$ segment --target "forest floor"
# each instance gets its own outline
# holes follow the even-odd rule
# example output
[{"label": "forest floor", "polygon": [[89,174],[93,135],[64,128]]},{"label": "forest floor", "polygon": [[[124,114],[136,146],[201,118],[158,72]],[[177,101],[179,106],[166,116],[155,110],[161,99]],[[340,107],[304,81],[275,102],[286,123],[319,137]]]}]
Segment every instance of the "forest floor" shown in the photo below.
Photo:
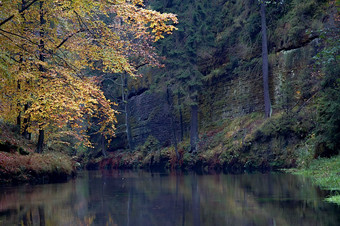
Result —
[{"label": "forest floor", "polygon": [[330,191],[331,195],[326,200],[330,202],[336,203],[340,206],[340,156],[336,156],[332,158],[325,158],[315,159],[311,161],[308,165],[300,169],[291,169],[286,171],[299,175],[302,175],[311,178],[314,183],[322,188],[322,189]]},{"label": "forest floor", "polygon": [[28,182],[35,183],[43,183],[65,181],[71,176],[75,175],[76,171],[74,165],[74,163],[69,156],[56,151],[39,154],[34,152],[35,144],[19,135],[16,128],[0,123],[0,183],[24,183]]}]

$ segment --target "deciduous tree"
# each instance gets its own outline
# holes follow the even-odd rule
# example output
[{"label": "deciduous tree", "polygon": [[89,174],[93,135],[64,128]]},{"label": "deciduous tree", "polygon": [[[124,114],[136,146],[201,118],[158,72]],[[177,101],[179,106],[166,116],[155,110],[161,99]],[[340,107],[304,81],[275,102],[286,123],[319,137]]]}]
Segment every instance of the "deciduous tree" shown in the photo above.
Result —
[{"label": "deciduous tree", "polygon": [[[141,51],[135,49],[135,41],[147,37],[156,41],[171,33],[175,28],[172,23],[177,23],[176,15],[163,13],[145,9],[142,0],[98,0],[94,1],[82,0],[71,1],[67,0],[15,0],[11,1],[3,1],[1,5],[0,19],[0,66],[2,74],[0,83],[1,95],[1,117],[12,122],[19,116],[27,119],[25,125],[30,132],[39,132],[39,139],[38,152],[44,140],[44,131],[51,127],[61,127],[70,126],[80,132],[84,132],[84,127],[82,122],[84,118],[98,117],[100,121],[100,127],[99,132],[107,136],[114,136],[116,111],[112,109],[112,103],[106,99],[98,84],[98,79],[89,76],[89,69],[95,69],[103,72],[116,73],[126,72],[131,75],[137,75],[136,67],[130,57],[131,52]],[[132,34],[129,38],[123,37],[123,34]]]}]

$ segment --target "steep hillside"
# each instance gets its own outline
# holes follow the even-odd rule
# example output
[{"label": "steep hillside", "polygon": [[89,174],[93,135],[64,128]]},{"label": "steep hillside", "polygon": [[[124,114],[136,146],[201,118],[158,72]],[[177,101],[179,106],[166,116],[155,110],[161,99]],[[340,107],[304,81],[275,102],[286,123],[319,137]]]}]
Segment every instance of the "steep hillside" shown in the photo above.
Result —
[{"label": "steep hillside", "polygon": [[[140,79],[132,79],[128,81],[129,97],[130,124],[134,146],[142,145],[150,136],[156,138],[160,146],[174,145],[180,141],[188,139],[191,120],[190,108],[197,103],[199,118],[199,154],[195,158],[200,164],[226,166],[233,165],[255,167],[285,167],[295,165],[299,155],[303,155],[302,147],[307,147],[306,140],[314,139],[316,132],[321,85],[324,78],[323,66],[315,64],[321,61],[317,56],[324,49],[326,37],[322,31],[338,29],[338,9],[334,2],[323,0],[288,0],[278,4],[270,4],[266,5],[267,19],[269,62],[270,96],[272,104],[272,118],[265,121],[263,115],[264,109],[262,75],[260,6],[256,0],[207,1],[203,0],[193,1],[167,0],[157,1],[149,0],[148,5],[155,10],[177,13],[179,20],[178,31],[156,44],[159,53],[166,57],[164,61],[165,67],[160,69],[144,69],[145,77]],[[185,143],[182,152],[190,151]],[[327,152],[326,148],[321,148],[321,154]]]}]

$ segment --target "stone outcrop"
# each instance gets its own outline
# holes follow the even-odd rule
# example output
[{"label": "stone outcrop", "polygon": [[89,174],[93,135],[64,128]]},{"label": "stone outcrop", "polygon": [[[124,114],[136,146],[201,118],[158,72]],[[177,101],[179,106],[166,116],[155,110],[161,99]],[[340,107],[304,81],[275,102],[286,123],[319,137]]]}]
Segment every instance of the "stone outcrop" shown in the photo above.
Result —
[{"label": "stone outcrop", "polygon": [[171,136],[171,122],[169,114],[169,107],[167,103],[166,96],[164,93],[152,93],[147,91],[139,95],[134,96],[129,99],[130,120],[132,140],[134,146],[144,143],[149,136],[153,136],[160,141],[161,144],[166,145],[170,145],[172,137]]}]

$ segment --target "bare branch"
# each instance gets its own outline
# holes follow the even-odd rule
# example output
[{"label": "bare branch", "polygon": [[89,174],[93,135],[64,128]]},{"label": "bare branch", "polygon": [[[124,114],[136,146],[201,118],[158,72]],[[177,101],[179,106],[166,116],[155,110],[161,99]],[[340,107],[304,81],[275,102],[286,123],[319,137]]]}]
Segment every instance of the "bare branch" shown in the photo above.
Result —
[{"label": "bare branch", "polygon": [[25,37],[11,32],[1,29],[0,30],[1,31],[8,34],[19,37],[20,38],[30,42],[31,43],[35,45],[39,45],[40,44],[36,43]]},{"label": "bare branch", "polygon": [[56,49],[59,49],[67,40],[68,42],[68,38],[69,39],[75,35],[79,33],[86,31],[84,30],[86,29],[82,28],[81,29],[75,32],[70,34],[57,46],[56,45]]}]

